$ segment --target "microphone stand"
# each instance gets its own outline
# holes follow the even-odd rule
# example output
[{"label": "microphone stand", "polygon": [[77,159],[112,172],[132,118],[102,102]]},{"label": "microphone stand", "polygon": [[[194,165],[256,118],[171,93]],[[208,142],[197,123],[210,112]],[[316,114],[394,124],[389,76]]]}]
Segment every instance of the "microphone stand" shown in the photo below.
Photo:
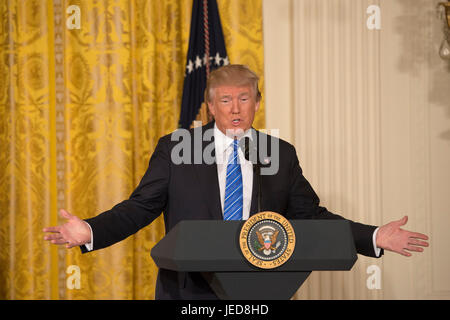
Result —
[{"label": "microphone stand", "polygon": [[258,209],[257,211],[258,213],[261,212],[261,194],[262,196],[261,187],[261,167],[259,162],[258,160],[256,164],[254,164],[254,173],[258,180],[258,184],[257,203]]},{"label": "microphone stand", "polygon": [[[262,196],[261,185],[261,164],[259,160],[259,157],[257,148],[253,147],[252,146],[252,151],[257,153],[256,154],[256,162],[253,166],[254,178],[258,179],[257,206],[257,212],[261,212],[261,200]],[[244,144],[243,146],[241,145],[243,148],[244,156],[247,161],[250,161],[250,140],[247,136],[244,139]]]}]

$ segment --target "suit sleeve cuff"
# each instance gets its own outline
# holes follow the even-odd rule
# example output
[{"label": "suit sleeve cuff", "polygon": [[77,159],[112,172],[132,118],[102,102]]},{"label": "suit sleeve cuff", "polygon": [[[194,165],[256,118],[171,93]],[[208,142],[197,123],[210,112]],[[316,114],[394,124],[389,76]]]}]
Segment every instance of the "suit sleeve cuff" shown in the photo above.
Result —
[{"label": "suit sleeve cuff", "polygon": [[377,258],[380,257],[381,251],[382,249],[377,247],[376,242],[377,233],[379,229],[379,228],[380,227],[376,228],[373,234],[372,241],[373,239],[373,244],[375,255]]},{"label": "suit sleeve cuff", "polygon": [[84,246],[85,248],[88,252],[93,250],[93,234],[91,226],[88,224],[90,223],[84,222],[89,226],[91,238],[90,242],[85,244]]}]

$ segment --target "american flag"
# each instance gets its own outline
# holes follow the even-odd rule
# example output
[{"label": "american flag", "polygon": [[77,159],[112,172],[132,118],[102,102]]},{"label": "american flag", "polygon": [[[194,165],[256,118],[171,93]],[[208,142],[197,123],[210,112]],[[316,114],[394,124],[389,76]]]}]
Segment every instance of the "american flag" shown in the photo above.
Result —
[{"label": "american flag", "polygon": [[[229,64],[229,60],[227,54],[216,0],[193,0],[190,35],[184,81],[181,109],[179,123],[180,128],[189,128],[198,115],[204,99],[204,91],[206,86],[206,82],[209,72],[221,66]],[[202,112],[206,115],[206,109]],[[204,121],[208,119],[201,119]]]}]

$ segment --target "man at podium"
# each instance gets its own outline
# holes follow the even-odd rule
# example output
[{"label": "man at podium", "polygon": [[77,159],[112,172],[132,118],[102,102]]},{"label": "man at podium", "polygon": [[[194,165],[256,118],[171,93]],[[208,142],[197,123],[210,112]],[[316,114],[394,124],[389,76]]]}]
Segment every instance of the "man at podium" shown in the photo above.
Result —
[{"label": "man at podium", "polygon": [[[45,240],[71,248],[79,245],[83,253],[104,248],[124,239],[146,226],[163,213],[166,233],[182,220],[245,220],[259,211],[271,211],[279,213],[289,219],[345,219],[320,206],[318,196],[303,175],[295,149],[290,143],[262,133],[252,128],[254,117],[259,108],[261,96],[258,86],[258,76],[244,65],[227,65],[211,72],[205,92],[205,100],[214,120],[202,127],[183,131],[178,130],[160,139],[149,162],[149,166],[140,183],[129,198],[95,217],[84,221],[62,209],[60,213],[68,222],[59,226],[45,228]],[[379,227],[350,221],[356,249],[359,254],[380,258],[384,249],[408,256],[413,252],[421,252],[428,244],[426,235],[401,229],[407,221],[407,216]],[[194,273],[180,273],[160,268],[156,288],[156,299],[218,299],[201,275]],[[244,139],[267,141],[268,146],[276,145],[267,158],[261,160],[261,166],[276,163],[276,170],[268,174],[255,174],[254,165],[248,158],[242,143]],[[180,134],[185,144],[180,152]],[[214,159],[209,162],[208,155]]]}]

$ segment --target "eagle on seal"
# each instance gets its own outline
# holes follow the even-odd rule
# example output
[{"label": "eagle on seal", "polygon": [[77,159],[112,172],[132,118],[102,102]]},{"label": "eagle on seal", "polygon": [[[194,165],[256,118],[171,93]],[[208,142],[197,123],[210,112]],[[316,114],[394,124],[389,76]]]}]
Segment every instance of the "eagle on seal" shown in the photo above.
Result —
[{"label": "eagle on seal", "polygon": [[276,250],[276,247],[274,247],[275,243],[276,243],[278,234],[279,234],[279,230],[277,230],[271,235],[267,234],[267,232],[264,236],[261,232],[257,231],[256,232],[258,239],[259,243],[261,244],[261,248],[259,248],[259,251],[263,251],[265,255],[269,255],[272,250]]}]

